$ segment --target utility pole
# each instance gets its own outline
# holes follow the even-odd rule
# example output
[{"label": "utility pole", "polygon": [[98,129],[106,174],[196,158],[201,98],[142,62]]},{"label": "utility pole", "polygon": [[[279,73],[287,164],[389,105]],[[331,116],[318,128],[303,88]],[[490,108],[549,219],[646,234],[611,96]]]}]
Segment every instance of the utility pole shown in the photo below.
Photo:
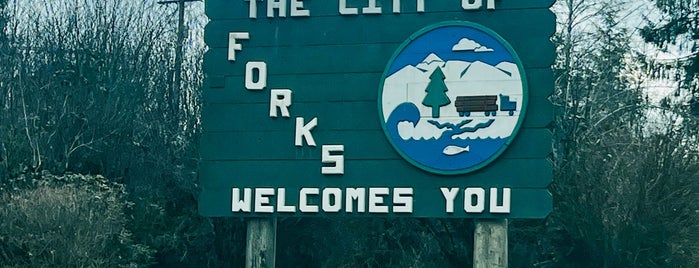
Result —
[{"label": "utility pole", "polygon": [[178,4],[178,16],[177,39],[175,55],[175,63],[171,87],[172,107],[173,114],[176,115],[179,108],[179,92],[181,88],[183,53],[183,45],[185,34],[184,24],[185,6],[185,2],[199,2],[203,0],[168,0],[166,1],[159,1],[158,4]]}]

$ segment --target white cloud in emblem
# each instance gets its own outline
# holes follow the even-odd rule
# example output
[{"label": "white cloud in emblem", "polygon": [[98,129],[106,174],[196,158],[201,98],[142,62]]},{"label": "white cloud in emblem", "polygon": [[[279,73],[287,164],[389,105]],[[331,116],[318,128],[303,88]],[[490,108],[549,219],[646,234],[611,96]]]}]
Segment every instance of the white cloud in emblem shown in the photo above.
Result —
[{"label": "white cloud in emblem", "polygon": [[453,52],[462,51],[487,52],[491,52],[495,50],[492,49],[482,45],[475,41],[467,38],[462,38],[457,44],[452,47]]},{"label": "white cloud in emblem", "polygon": [[477,48],[473,51],[478,52],[492,52],[495,51],[491,48],[488,48],[484,46],[482,46]]}]

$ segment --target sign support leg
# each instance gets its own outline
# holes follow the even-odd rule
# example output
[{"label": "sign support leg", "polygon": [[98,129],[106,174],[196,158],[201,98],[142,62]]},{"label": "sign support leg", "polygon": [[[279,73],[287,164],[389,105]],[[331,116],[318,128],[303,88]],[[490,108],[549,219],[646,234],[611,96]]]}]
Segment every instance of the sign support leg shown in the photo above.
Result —
[{"label": "sign support leg", "polygon": [[276,249],[277,218],[255,218],[248,220],[247,224],[246,251],[246,268],[271,268],[275,267]]},{"label": "sign support leg", "polygon": [[508,219],[484,219],[482,220],[476,220],[474,243],[473,268],[504,268],[508,267]]}]

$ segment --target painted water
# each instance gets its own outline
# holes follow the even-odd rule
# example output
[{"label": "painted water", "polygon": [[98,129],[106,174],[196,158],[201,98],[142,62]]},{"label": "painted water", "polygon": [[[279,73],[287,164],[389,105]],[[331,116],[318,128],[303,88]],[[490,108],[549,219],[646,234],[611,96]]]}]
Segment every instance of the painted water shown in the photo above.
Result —
[{"label": "painted water", "polygon": [[[413,103],[406,102],[398,106],[390,115],[385,126],[392,143],[406,157],[424,166],[447,171],[460,171],[472,167],[479,166],[487,161],[502,148],[509,137],[487,138],[456,138],[458,130],[445,130],[439,138],[419,139],[409,138],[404,140],[399,133],[398,126],[401,122],[406,122],[417,125],[421,119],[418,109]],[[465,149],[461,151],[455,151],[456,154],[449,153],[445,153],[445,149],[449,150],[456,147]]]}]

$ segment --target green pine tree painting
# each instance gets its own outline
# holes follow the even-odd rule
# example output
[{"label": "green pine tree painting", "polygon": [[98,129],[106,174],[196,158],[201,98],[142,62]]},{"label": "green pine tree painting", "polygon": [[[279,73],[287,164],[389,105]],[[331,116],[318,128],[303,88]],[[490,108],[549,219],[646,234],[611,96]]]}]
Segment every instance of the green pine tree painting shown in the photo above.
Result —
[{"label": "green pine tree painting", "polygon": [[430,81],[425,90],[427,94],[423,100],[422,104],[432,108],[432,118],[440,118],[440,107],[452,103],[446,93],[448,89],[444,81],[445,76],[439,66],[430,76]]}]

